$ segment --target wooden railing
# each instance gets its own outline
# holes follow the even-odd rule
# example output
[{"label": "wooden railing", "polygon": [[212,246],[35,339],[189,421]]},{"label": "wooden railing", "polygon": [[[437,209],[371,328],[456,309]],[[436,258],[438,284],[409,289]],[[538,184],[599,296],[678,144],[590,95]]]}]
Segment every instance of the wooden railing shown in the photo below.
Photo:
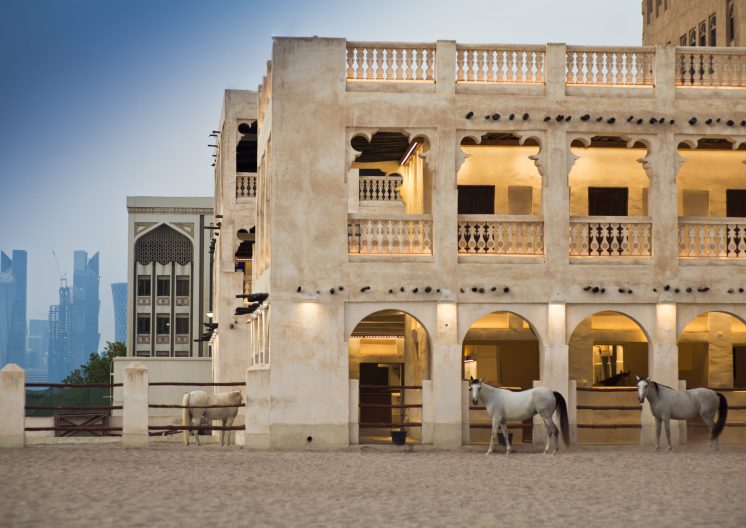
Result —
[{"label": "wooden railing", "polygon": [[531,216],[509,215],[504,216],[490,215],[458,215],[458,255],[542,255],[544,251],[543,226],[543,218],[539,216]]},{"label": "wooden railing", "polygon": [[237,173],[236,178],[236,198],[256,198],[256,173]]},{"label": "wooden railing", "polygon": [[567,85],[617,86],[652,86],[654,77],[655,50],[651,47],[647,48],[639,47],[601,47],[567,46],[566,58]]},{"label": "wooden railing", "polygon": [[435,43],[424,44],[382,43],[366,43],[348,42],[346,53],[347,81],[434,81],[435,59]]},{"label": "wooden railing", "polygon": [[650,217],[570,217],[570,239],[569,244],[570,256],[595,257],[650,257],[652,253],[652,223]]},{"label": "wooden railing", "polygon": [[746,259],[746,218],[683,217],[679,219],[679,256],[693,258],[723,258]]},{"label": "wooden railing", "polygon": [[402,177],[387,175],[385,176],[359,176],[359,200],[362,202],[401,202],[401,198],[399,190],[402,184]]},{"label": "wooden railing", "polygon": [[742,49],[717,48],[713,47],[676,47],[676,85],[686,87],[746,87],[746,50]]},{"label": "wooden railing", "polygon": [[384,215],[364,214],[349,214],[348,219],[348,254],[373,255],[432,255],[432,215],[388,214]]},{"label": "wooden railing", "polygon": [[472,83],[479,82],[517,84],[543,84],[544,78],[545,46],[531,45],[457,45],[456,64],[456,82]]}]

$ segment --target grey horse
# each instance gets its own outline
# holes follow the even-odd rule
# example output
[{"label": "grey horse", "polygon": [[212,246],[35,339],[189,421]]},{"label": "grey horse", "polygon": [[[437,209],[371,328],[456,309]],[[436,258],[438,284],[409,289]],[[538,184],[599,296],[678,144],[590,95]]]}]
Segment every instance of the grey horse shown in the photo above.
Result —
[{"label": "grey horse", "polygon": [[[686,390],[677,390],[653,381],[649,378],[637,378],[638,396],[641,404],[647,397],[651,411],[656,420],[655,447],[657,451],[660,447],[660,438],[662,421],[665,425],[667,451],[671,451],[670,419],[686,420],[701,416],[710,430],[708,445],[716,449],[719,436],[725,426],[728,409],[727,399],[722,394],[706,388],[697,388]],[[718,412],[718,420],[714,420],[715,412]]]},{"label": "grey horse", "polygon": [[[191,426],[194,420],[199,424],[203,416],[210,420],[221,420],[223,427],[231,426],[238,412],[238,408],[243,402],[241,393],[237,391],[228,392],[211,395],[204,391],[198,390],[185,394],[183,398],[183,426]],[[231,431],[220,430],[220,445],[222,446],[227,433],[227,445],[231,445]],[[183,430],[185,444],[189,445],[190,430]],[[199,438],[197,431],[193,431],[197,445],[200,445]],[[211,407],[212,406],[223,406],[221,407]]]}]

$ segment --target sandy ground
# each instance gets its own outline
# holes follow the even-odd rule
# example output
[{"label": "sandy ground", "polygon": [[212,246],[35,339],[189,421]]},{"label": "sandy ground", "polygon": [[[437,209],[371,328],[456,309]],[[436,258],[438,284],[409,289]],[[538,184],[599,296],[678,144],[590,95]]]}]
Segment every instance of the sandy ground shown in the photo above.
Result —
[{"label": "sandy ground", "polygon": [[581,447],[554,456],[535,453],[527,446],[514,455],[483,455],[484,447],[475,446],[456,451],[377,447],[333,451],[259,452],[214,446],[188,447],[163,442],[138,451],[114,445],[45,446],[0,450],[0,526],[355,526],[359,527],[456,526],[463,528],[482,526],[632,526],[746,526],[746,448],[725,446],[716,454],[699,446],[664,454],[639,447]]}]

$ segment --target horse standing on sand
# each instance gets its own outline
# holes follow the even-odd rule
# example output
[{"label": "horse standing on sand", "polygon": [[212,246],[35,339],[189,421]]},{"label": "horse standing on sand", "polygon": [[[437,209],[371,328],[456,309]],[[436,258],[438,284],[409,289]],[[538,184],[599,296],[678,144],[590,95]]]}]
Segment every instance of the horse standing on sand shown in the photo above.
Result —
[{"label": "horse standing on sand", "polygon": [[498,424],[502,431],[506,446],[506,454],[511,453],[512,449],[510,443],[506,424],[506,420],[525,420],[534,416],[540,414],[545,422],[547,434],[544,453],[549,452],[551,439],[554,444],[554,454],[559,450],[559,432],[551,417],[557,411],[564,444],[569,447],[569,430],[567,406],[564,397],[558,392],[542,387],[516,392],[494,387],[484,383],[483,378],[475,380],[472,376],[469,382],[472,402],[475,406],[481,399],[492,420],[492,429],[490,445],[486,454],[492,453],[497,432]]},{"label": "horse standing on sand", "polygon": [[[195,419],[198,426],[204,416],[209,420],[221,420],[223,427],[231,427],[238,412],[238,408],[243,402],[241,393],[237,391],[228,392],[211,395],[204,391],[198,390],[185,394],[183,398],[183,426],[191,426]],[[227,433],[227,445],[231,446],[231,430],[220,430],[220,446],[224,445],[225,434]],[[188,447],[190,433],[194,432],[196,443],[200,446],[198,431],[191,431],[184,429],[183,434],[185,443]],[[224,407],[211,407],[220,405]]]},{"label": "horse standing on sand", "polygon": [[[667,442],[667,451],[671,451],[670,419],[687,420],[700,416],[706,423],[710,431],[708,445],[717,449],[718,439],[725,425],[728,411],[728,404],[724,395],[707,388],[697,388],[686,390],[678,390],[658,383],[648,378],[637,378],[638,396],[641,404],[647,398],[649,402],[651,411],[656,420],[655,447],[657,451],[660,447],[661,422],[664,422]],[[718,418],[716,423],[714,417],[718,411]]]}]

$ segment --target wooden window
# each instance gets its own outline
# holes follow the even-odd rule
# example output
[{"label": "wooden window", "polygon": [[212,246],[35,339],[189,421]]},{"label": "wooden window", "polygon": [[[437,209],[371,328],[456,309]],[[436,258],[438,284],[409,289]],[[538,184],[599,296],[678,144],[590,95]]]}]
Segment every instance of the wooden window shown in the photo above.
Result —
[{"label": "wooden window", "polygon": [[692,28],[689,32],[689,45],[692,46],[696,46],[697,44],[697,33],[696,28]]},{"label": "wooden window", "polygon": [[170,276],[158,276],[157,279],[156,291],[157,296],[161,297],[170,296]]},{"label": "wooden window", "polygon": [[733,0],[729,0],[727,7],[727,42],[729,45],[733,45],[735,38],[735,5]]},{"label": "wooden window", "polygon": [[151,277],[146,275],[141,275],[137,277],[137,296],[151,296]]},{"label": "wooden window", "polygon": [[712,14],[709,18],[709,31],[710,35],[709,44],[711,46],[717,46],[716,35],[716,15]]},{"label": "wooden window", "polygon": [[729,217],[746,217],[746,189],[728,189],[726,192],[726,215]]},{"label": "wooden window", "polygon": [[156,320],[156,333],[159,335],[170,335],[170,317],[167,315],[157,315]]},{"label": "wooden window", "polygon": [[701,47],[707,46],[707,28],[706,23],[707,22],[703,21],[699,23],[699,46],[703,46]]},{"label": "wooden window", "polygon": [[602,187],[588,187],[588,216],[628,216],[628,188]]},{"label": "wooden window", "polygon": [[150,335],[150,323],[151,319],[149,314],[137,314],[137,335]]},{"label": "wooden window", "polygon": [[458,185],[458,214],[494,214],[495,188],[493,186]]}]

